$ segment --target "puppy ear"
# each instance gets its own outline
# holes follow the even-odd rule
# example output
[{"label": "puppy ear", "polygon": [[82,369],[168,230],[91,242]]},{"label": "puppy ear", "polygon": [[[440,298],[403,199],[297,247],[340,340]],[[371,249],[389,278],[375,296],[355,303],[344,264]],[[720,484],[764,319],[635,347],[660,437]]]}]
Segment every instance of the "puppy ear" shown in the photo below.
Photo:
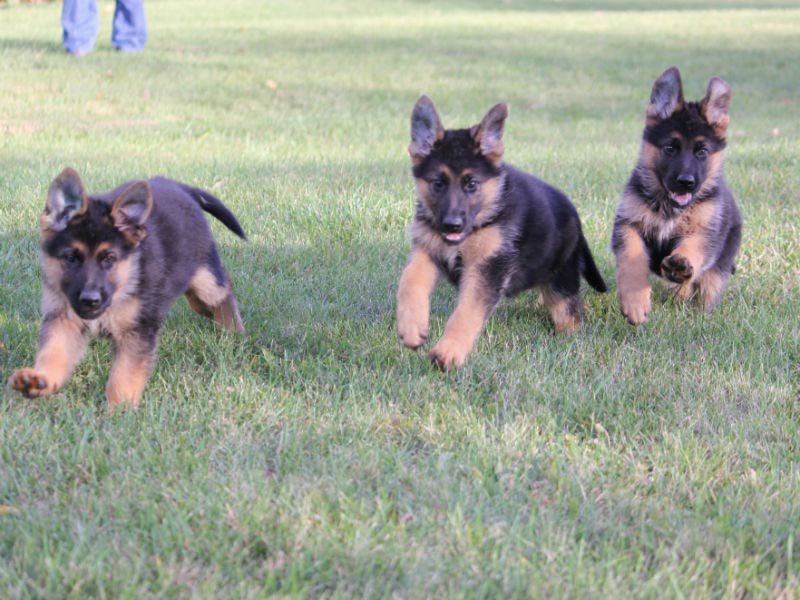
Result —
[{"label": "puppy ear", "polygon": [[501,163],[504,147],[502,139],[505,120],[508,114],[507,108],[504,103],[499,103],[490,109],[481,122],[470,130],[471,135],[483,155],[496,167]]},{"label": "puppy ear", "polygon": [[443,139],[444,135],[444,129],[433,102],[427,96],[423,95],[418,100],[412,112],[411,119],[411,143],[408,148],[413,164],[418,164],[429,155],[435,143]]},{"label": "puppy ear", "polygon": [[61,231],[65,229],[72,218],[82,215],[88,208],[88,199],[85,193],[83,185],[78,174],[74,169],[67,167],[54,179],[49,188],[45,209],[40,219],[40,223],[43,229],[48,229],[54,231]]},{"label": "puppy ear", "polygon": [[651,92],[650,103],[647,108],[646,115],[648,124],[654,124],[659,121],[669,118],[672,114],[682,109],[684,102],[681,79],[679,70],[673,66],[667,70],[655,81]]},{"label": "puppy ear", "polygon": [[148,181],[139,181],[127,187],[112,202],[110,215],[114,225],[126,238],[132,244],[138,244],[146,235],[146,230],[144,226],[152,210],[153,200],[150,187]]},{"label": "puppy ear", "polygon": [[724,137],[729,123],[729,113],[731,97],[731,88],[725,81],[717,77],[713,77],[709,83],[706,96],[701,102],[701,111],[708,122],[715,129],[715,134],[720,137]]}]

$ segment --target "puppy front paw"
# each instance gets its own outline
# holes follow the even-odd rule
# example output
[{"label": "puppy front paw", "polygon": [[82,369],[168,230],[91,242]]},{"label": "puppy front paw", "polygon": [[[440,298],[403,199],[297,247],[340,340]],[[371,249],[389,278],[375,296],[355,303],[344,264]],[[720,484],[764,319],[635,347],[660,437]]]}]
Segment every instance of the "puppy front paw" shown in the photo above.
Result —
[{"label": "puppy front paw", "polygon": [[631,325],[637,326],[647,322],[651,308],[650,289],[649,287],[633,293],[620,294],[620,309],[622,313]]},{"label": "puppy front paw", "polygon": [[406,347],[415,350],[427,342],[429,332],[429,325],[426,319],[422,318],[412,310],[398,310],[397,333]]},{"label": "puppy front paw", "polygon": [[45,374],[38,372],[31,368],[23,368],[16,371],[11,377],[9,381],[9,387],[20,392],[27,397],[31,398],[51,394],[57,391],[55,384],[52,383]]},{"label": "puppy front paw", "polygon": [[470,349],[459,343],[448,339],[446,337],[441,339],[432,349],[429,354],[430,361],[440,369],[444,371],[463,366]]},{"label": "puppy front paw", "polygon": [[678,284],[682,284],[691,279],[693,275],[693,268],[688,259],[681,255],[677,254],[673,254],[665,257],[661,264],[661,271],[663,276],[670,281]]}]

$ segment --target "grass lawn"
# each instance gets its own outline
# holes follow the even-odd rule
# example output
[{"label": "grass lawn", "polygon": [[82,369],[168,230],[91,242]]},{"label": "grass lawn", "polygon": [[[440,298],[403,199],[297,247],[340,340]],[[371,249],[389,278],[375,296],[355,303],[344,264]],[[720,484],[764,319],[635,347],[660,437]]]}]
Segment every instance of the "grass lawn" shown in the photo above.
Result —
[{"label": "grass lawn", "polygon": [[[250,238],[244,243],[215,222],[213,228],[238,295],[247,332],[243,337],[220,332],[179,301],[165,324],[156,367],[138,411],[107,412],[103,392],[111,361],[109,343],[98,339],[61,393],[38,402],[0,391],[0,598],[268,597],[665,597],[794,598],[800,591],[800,102],[800,8],[792,1],[644,2],[535,1],[155,0],[145,2],[151,39],[141,55],[117,54],[109,43],[113,3],[104,0],[96,51],[78,60],[60,51],[59,3],[0,5],[0,380],[33,361],[39,324],[38,219],[50,181],[68,164],[78,169],[90,191],[105,191],[125,180],[162,174],[214,190],[238,216]],[[507,101],[506,160],[564,189],[579,209],[587,238],[612,293],[586,292],[586,322],[576,335],[555,337],[546,311],[528,293],[503,304],[492,317],[463,370],[442,374],[396,339],[394,294],[409,246],[406,229],[413,212],[414,194],[407,151],[410,110],[422,92],[434,99],[446,126],[474,125],[497,101]],[[654,79],[672,64],[680,66],[688,99],[702,98],[711,75],[724,77],[734,89],[726,173],[746,221],[739,266],[719,309],[708,316],[656,294],[650,323],[636,331],[619,314],[609,240],[616,202],[637,156],[646,103]],[[432,298],[432,337],[437,340],[455,303],[454,289],[443,284]]]}]

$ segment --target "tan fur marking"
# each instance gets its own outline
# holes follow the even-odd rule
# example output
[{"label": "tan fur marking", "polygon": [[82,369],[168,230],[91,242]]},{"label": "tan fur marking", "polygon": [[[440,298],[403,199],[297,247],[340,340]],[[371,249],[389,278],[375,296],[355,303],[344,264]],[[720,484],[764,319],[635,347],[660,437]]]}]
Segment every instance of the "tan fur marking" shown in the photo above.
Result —
[{"label": "tan fur marking", "polygon": [[496,206],[499,194],[499,188],[502,181],[502,177],[492,177],[481,184],[481,208],[477,214],[475,220],[475,225],[480,225],[494,214],[497,207]]},{"label": "tan fur marking", "polygon": [[459,247],[459,253],[462,257],[465,266],[479,265],[484,263],[502,248],[504,240],[501,230],[497,225],[492,225],[478,230],[469,235],[465,241]]},{"label": "tan fur marking", "polygon": [[118,302],[113,302],[109,307],[98,319],[91,321],[85,321],[86,325],[90,327],[93,333],[96,334],[101,330],[108,332],[114,339],[118,339],[136,327],[137,321],[141,308],[141,303],[137,297],[131,297]]},{"label": "tan fur marking", "polygon": [[[44,281],[46,286],[50,286],[55,290],[59,289],[60,285],[60,281],[63,274],[62,264],[60,260],[47,255],[41,252],[40,261]],[[45,315],[47,311],[42,310]]]},{"label": "tan fur marking", "polygon": [[580,297],[568,298],[556,293],[549,289],[543,289],[541,296],[542,302],[549,309],[555,328],[555,333],[567,333],[576,331],[580,327],[582,302]]},{"label": "tan fur marking", "polygon": [[651,308],[651,289],[649,283],[649,258],[643,241],[634,228],[629,225],[622,225],[622,234],[623,244],[616,254],[618,291],[621,312],[632,325],[639,325],[646,322]]},{"label": "tan fur marking", "polygon": [[678,216],[675,233],[680,236],[686,237],[704,234],[710,225],[715,215],[716,207],[712,201],[706,201],[691,206]]},{"label": "tan fur marking", "polygon": [[201,301],[190,288],[185,294],[186,299],[191,309],[195,312],[207,318],[212,318],[213,314],[213,310]]},{"label": "tan fur marking", "polygon": [[[13,374],[9,383],[11,387],[32,397],[36,397],[54,393],[60,389],[84,354],[87,344],[87,339],[79,322],[65,315],[44,324],[34,367],[21,369]],[[42,383],[41,387],[37,384]]]},{"label": "tan fur marking", "polygon": [[431,257],[435,257],[440,260],[448,264],[452,265],[458,255],[459,250],[459,246],[452,246],[444,242],[440,234],[425,223],[415,220],[410,227],[410,232],[413,244],[428,253]]},{"label": "tan fur marking", "polygon": [[645,235],[657,238],[663,240],[669,239],[673,235],[675,226],[675,221],[666,219],[659,213],[652,211],[635,193],[625,193],[621,198],[617,210],[617,214],[629,223],[633,224]]},{"label": "tan fur marking", "polygon": [[87,244],[78,240],[74,240],[70,243],[70,247],[74,249],[79,251],[84,257],[89,257],[89,249]]},{"label": "tan fur marking", "polygon": [[683,239],[674,250],[670,256],[675,255],[680,255],[686,258],[692,266],[696,274],[695,277],[699,276],[705,260],[705,247],[707,242],[703,236],[699,235],[693,235]]},{"label": "tan fur marking", "polygon": [[213,308],[213,319],[218,325],[230,331],[241,333],[245,331],[235,296],[231,292],[221,303]]},{"label": "tan fur marking", "polygon": [[415,187],[416,187],[417,198],[419,199],[428,206],[430,206],[429,195],[430,195],[429,188],[429,183],[425,179],[419,178],[414,178]]},{"label": "tan fur marking", "polygon": [[727,130],[729,123],[729,118],[730,117],[726,116],[717,123],[711,126],[713,129],[716,136],[722,139],[726,137]]},{"label": "tan fur marking", "polygon": [[715,184],[721,172],[721,168],[723,164],[725,151],[723,149],[708,156],[708,168],[706,177],[702,184],[698,189],[696,193],[698,195],[703,194]]},{"label": "tan fur marking", "polygon": [[51,238],[56,233],[50,229],[51,220],[49,215],[46,210],[39,216],[40,233],[43,240]]},{"label": "tan fur marking", "polygon": [[190,288],[202,302],[212,307],[217,306],[223,302],[227,297],[230,291],[230,287],[227,283],[220,285],[212,272],[206,266],[201,266],[197,270],[190,281],[189,286]]},{"label": "tan fur marking", "polygon": [[458,305],[448,320],[443,336],[431,351],[430,356],[441,368],[445,370],[463,365],[467,356],[473,347],[482,329],[490,309],[485,300],[485,283],[477,268],[466,267],[460,282]]},{"label": "tan fur marking", "polygon": [[244,327],[235,297],[231,290],[229,281],[221,287],[218,283],[215,276],[206,267],[200,266],[190,282],[190,286],[185,295],[190,306],[194,311],[206,317],[211,318],[220,326],[231,331],[244,332]]},{"label": "tan fur marking", "polygon": [[684,302],[690,298],[694,292],[694,284],[690,283],[686,284],[677,284],[671,281],[665,280],[665,285],[667,286],[670,295],[674,301],[680,303]]},{"label": "tan fur marking", "polygon": [[439,278],[438,269],[428,253],[422,248],[416,246],[412,248],[409,260],[402,273],[397,292],[397,328],[398,334],[405,345],[410,348],[416,348],[422,345],[428,337],[429,329],[430,296]]},{"label": "tan fur marking", "polygon": [[[422,201],[430,210],[431,207],[431,198],[430,183],[426,180],[422,178],[414,178],[415,185],[418,199]],[[452,171],[447,165],[439,165],[438,170],[439,174],[443,174],[451,184],[455,183],[457,185],[464,173],[460,174],[457,179],[457,174]]]},{"label": "tan fur marking", "polygon": [[706,271],[697,281],[696,284],[699,290],[701,301],[705,310],[710,312],[715,307],[719,300],[729,277],[714,269]]},{"label": "tan fur marking", "polygon": [[139,267],[138,256],[135,256],[116,262],[109,276],[113,277],[113,281],[116,286],[116,289],[112,298],[112,302],[118,302],[134,293],[138,284]]},{"label": "tan fur marking", "polygon": [[153,362],[153,354],[141,348],[140,341],[133,339],[117,340],[118,347],[107,385],[106,392],[109,408],[122,404],[132,407],[136,407],[149,377]]},{"label": "tan fur marking", "polygon": [[41,313],[44,315],[63,313],[71,313],[71,308],[64,294],[58,290],[52,288],[45,282],[42,289],[41,306]]},{"label": "tan fur marking", "polygon": [[459,299],[456,309],[449,319],[443,336],[432,350],[431,355],[443,369],[462,366],[468,354],[471,350],[484,325],[490,309],[486,301],[486,283],[480,273],[481,267],[502,248],[504,240],[500,228],[496,226],[490,226],[472,233],[460,246],[459,251],[465,268],[459,286]]},{"label": "tan fur marking", "polygon": [[680,243],[668,257],[681,257],[691,265],[692,273],[690,277],[680,285],[681,289],[677,290],[676,294],[679,299],[686,299],[691,296],[692,290],[692,285],[702,273],[702,268],[705,261],[705,248],[706,242],[704,237],[697,235],[693,235],[683,239]]},{"label": "tan fur marking", "polygon": [[659,148],[653,144],[643,140],[640,149],[639,164],[648,168],[653,169],[657,164],[660,153]]}]

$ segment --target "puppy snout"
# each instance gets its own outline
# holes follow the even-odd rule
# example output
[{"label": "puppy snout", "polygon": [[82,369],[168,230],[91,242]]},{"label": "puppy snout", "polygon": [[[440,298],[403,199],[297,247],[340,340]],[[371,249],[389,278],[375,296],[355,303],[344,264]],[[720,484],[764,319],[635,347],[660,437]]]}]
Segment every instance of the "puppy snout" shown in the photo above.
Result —
[{"label": "puppy snout", "polygon": [[102,300],[100,292],[96,290],[85,291],[80,294],[79,301],[82,307],[89,309],[94,309],[99,307]]},{"label": "puppy snout", "polygon": [[695,180],[694,176],[685,174],[678,175],[677,181],[680,186],[682,190],[690,192],[694,190],[695,186]]},{"label": "puppy snout", "polygon": [[458,233],[462,231],[464,227],[464,218],[460,215],[447,215],[443,220],[442,224],[445,232],[450,233]]}]

